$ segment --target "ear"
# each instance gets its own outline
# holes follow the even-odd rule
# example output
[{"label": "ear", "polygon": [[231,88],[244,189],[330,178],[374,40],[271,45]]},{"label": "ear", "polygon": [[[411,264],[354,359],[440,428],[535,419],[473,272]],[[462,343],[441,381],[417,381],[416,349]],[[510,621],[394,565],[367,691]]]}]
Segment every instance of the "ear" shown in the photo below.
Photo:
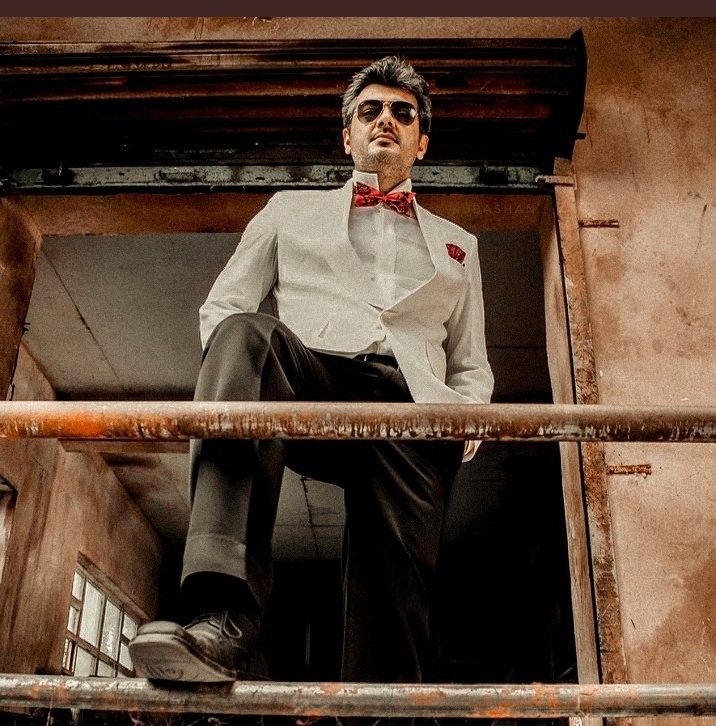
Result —
[{"label": "ear", "polygon": [[348,128],[343,128],[342,134],[344,149],[346,155],[350,155],[351,153],[350,136],[350,132]]},{"label": "ear", "polygon": [[417,159],[422,160],[426,153],[428,147],[429,137],[425,134],[421,134],[419,140],[418,148],[417,153]]}]

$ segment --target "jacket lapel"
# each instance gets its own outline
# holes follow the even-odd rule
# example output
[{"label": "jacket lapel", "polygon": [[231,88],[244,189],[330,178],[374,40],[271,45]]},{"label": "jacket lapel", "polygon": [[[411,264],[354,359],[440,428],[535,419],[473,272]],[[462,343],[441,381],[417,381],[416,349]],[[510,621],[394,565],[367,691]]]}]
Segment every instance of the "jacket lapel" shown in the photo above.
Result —
[{"label": "jacket lapel", "polygon": [[391,309],[400,309],[401,307],[415,304],[415,296],[419,297],[431,292],[434,284],[444,270],[444,266],[448,258],[444,248],[443,235],[434,223],[430,214],[415,201],[414,206],[417,220],[430,254],[434,269],[431,277],[412,291],[405,294],[395,302]]},{"label": "jacket lapel", "polygon": [[349,216],[351,208],[353,183],[351,178],[342,188],[329,192],[328,207],[325,211],[325,218],[337,222],[326,231],[332,238],[326,241],[327,261],[343,288],[349,291],[357,299],[370,303],[375,302],[377,295],[374,284],[349,239]]}]

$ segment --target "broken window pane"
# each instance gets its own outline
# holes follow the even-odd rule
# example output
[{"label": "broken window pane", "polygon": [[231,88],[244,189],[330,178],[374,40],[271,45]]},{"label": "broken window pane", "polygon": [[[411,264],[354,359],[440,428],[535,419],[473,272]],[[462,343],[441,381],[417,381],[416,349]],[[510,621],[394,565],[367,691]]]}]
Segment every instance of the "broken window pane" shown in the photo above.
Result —
[{"label": "broken window pane", "polygon": [[107,601],[102,629],[102,634],[100,650],[114,659],[116,659],[119,642],[119,634],[121,615],[119,608],[110,601]]},{"label": "broken window pane", "polygon": [[94,645],[98,645],[100,623],[102,615],[102,610],[104,598],[103,594],[98,590],[89,582],[86,583],[83,611],[79,637]]}]

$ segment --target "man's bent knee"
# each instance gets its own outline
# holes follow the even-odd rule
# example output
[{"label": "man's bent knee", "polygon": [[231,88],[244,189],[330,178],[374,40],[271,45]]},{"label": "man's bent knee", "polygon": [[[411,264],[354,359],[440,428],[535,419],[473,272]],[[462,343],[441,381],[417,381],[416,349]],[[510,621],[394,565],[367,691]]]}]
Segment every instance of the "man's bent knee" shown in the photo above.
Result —
[{"label": "man's bent knee", "polygon": [[220,343],[233,342],[239,339],[257,334],[267,340],[276,327],[282,325],[278,319],[268,314],[247,312],[233,314],[225,318],[217,324],[207,343],[207,349],[215,346]]}]

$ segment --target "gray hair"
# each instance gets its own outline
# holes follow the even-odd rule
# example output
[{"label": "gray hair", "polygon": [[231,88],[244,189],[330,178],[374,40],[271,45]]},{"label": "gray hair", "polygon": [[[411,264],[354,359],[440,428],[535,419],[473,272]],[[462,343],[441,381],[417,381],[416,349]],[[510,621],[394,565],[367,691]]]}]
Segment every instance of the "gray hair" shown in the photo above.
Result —
[{"label": "gray hair", "polygon": [[420,132],[425,134],[429,133],[431,124],[431,104],[427,82],[408,62],[396,56],[386,56],[376,61],[358,72],[352,77],[351,82],[343,96],[342,107],[343,128],[349,128],[356,105],[356,100],[361,91],[367,86],[374,83],[391,87],[398,87],[413,94],[417,100]]}]

